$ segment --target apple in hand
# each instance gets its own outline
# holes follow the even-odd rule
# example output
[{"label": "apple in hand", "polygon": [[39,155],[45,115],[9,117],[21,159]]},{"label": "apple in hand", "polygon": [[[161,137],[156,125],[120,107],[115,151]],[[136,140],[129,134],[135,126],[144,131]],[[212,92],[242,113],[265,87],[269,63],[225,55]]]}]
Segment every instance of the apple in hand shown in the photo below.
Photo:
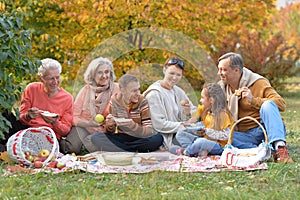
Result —
[{"label": "apple in hand", "polygon": [[94,117],[94,121],[98,123],[102,123],[104,120],[105,119],[103,115],[102,114],[98,114]]},{"label": "apple in hand", "polygon": [[35,160],[37,161],[33,161],[35,162],[33,163],[35,168],[42,168],[43,166],[43,162],[39,160]]},{"label": "apple in hand", "polygon": [[45,149],[43,149],[38,153],[38,157],[43,158],[48,158],[48,157],[50,154],[49,150]]},{"label": "apple in hand", "polygon": [[188,99],[183,99],[185,100],[181,100],[180,104],[183,106],[190,104],[189,103]]}]

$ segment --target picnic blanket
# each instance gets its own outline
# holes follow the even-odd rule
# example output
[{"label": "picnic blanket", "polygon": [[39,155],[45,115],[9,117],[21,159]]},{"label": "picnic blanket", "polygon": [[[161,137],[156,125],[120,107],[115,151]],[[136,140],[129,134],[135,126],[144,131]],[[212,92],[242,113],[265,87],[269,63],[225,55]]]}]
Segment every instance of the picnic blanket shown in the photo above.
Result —
[{"label": "picnic blanket", "polygon": [[[99,151],[82,156],[64,155],[57,159],[67,164],[65,168],[61,169],[45,167],[40,169],[28,168],[24,168],[18,165],[8,166],[6,169],[5,175],[13,174],[17,172],[24,171],[34,174],[39,172],[56,173],[68,172],[78,170],[87,172],[100,174],[103,173],[147,173],[155,171],[182,172],[210,172],[233,171],[247,171],[268,169],[267,163],[258,163],[260,164],[244,167],[228,167],[220,165],[220,156],[210,156],[202,158],[196,157],[179,156],[166,152],[138,153],[134,154],[131,164],[123,166],[106,165],[103,155],[107,154],[112,152],[103,152]],[[113,152],[121,156],[127,154],[124,152]]]}]

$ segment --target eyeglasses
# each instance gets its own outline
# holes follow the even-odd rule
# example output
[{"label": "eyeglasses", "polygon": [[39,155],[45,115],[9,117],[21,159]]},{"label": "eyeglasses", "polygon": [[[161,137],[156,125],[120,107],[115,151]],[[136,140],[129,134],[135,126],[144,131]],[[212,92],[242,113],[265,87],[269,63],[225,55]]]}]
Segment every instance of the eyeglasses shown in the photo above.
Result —
[{"label": "eyeglasses", "polygon": [[184,67],[184,62],[182,60],[175,58],[171,58],[167,63],[168,67],[170,65],[178,65],[183,71]]}]

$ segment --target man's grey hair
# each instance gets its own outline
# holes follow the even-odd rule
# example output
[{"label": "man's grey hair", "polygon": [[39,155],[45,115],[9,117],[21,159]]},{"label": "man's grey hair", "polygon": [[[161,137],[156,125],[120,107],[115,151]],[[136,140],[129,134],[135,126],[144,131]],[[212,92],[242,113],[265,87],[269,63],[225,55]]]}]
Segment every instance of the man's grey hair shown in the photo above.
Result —
[{"label": "man's grey hair", "polygon": [[42,59],[41,62],[42,63],[38,69],[38,75],[39,77],[43,77],[45,74],[47,70],[52,69],[58,69],[59,71],[59,75],[62,71],[62,67],[60,63],[56,60],[51,58],[44,58],[46,59]]},{"label": "man's grey hair", "polygon": [[232,52],[228,52],[230,53],[227,53],[221,56],[218,60],[220,62],[222,60],[229,58],[229,64],[232,69],[238,67],[240,70],[242,74],[243,70],[244,64],[242,56],[240,54]]}]

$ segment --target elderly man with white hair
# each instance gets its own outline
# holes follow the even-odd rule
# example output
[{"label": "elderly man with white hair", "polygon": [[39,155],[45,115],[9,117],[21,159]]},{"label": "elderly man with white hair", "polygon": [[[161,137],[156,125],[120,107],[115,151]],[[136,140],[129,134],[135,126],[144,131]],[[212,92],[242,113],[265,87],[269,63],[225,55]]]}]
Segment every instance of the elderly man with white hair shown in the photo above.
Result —
[{"label": "elderly man with white hair", "polygon": [[[45,126],[50,128],[54,131],[57,138],[60,141],[61,138],[66,136],[70,131],[72,123],[73,115],[73,96],[64,89],[60,87],[60,76],[62,69],[61,64],[56,60],[50,58],[46,58],[41,60],[41,64],[38,69],[38,76],[40,80],[39,82],[33,82],[27,85],[22,95],[21,101],[20,112],[20,117],[18,121],[13,115],[8,117],[11,122],[13,127],[10,131],[6,136],[6,139],[17,131],[20,130],[31,127],[38,127]],[[42,115],[43,112],[51,113],[55,114],[52,116]]]}]

